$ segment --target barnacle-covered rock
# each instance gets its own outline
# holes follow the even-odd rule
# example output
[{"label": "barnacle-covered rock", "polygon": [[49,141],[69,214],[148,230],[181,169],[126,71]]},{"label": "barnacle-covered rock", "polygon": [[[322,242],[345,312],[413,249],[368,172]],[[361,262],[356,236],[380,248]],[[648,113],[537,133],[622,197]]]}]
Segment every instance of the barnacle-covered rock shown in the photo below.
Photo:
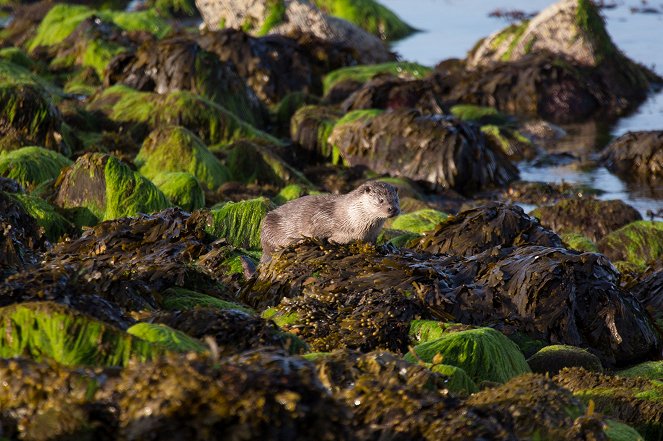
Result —
[{"label": "barnacle-covered rock", "polygon": [[625,261],[635,265],[640,269],[644,269],[648,264],[663,259],[663,222],[651,221],[644,221],[640,220],[631,223],[607,235],[597,244],[600,251],[613,261]]},{"label": "barnacle-covered rock", "polygon": [[533,372],[545,374],[555,375],[562,369],[568,367],[581,367],[590,371],[602,372],[602,366],[600,360],[593,354],[581,348],[567,345],[551,345],[543,348],[526,360]]},{"label": "barnacle-covered rock", "polygon": [[0,176],[16,180],[21,186],[27,190],[31,190],[40,184],[51,179],[57,178],[62,168],[72,164],[72,161],[57,152],[34,146],[32,147],[25,147],[9,152],[0,152]]},{"label": "barnacle-covered rock", "polygon": [[637,178],[654,182],[663,178],[663,131],[648,131],[644,132],[629,132],[621,136],[608,145],[602,153],[602,160],[608,169],[618,174],[624,179],[632,179]]},{"label": "barnacle-covered rock", "polygon": [[337,122],[330,136],[330,143],[339,149],[344,160],[348,164],[365,166],[379,173],[387,173],[393,176],[400,176],[427,182],[430,186],[448,188],[467,193],[488,187],[501,186],[517,178],[518,171],[501,152],[495,151],[486,145],[482,136],[476,127],[439,115],[425,115],[413,110],[399,110],[383,113],[361,114],[355,118],[352,113],[347,115],[342,122]]},{"label": "barnacle-covered rock", "polygon": [[609,233],[635,221],[642,220],[640,213],[634,208],[620,200],[604,201],[589,197],[591,198],[574,198],[564,199],[551,206],[544,206],[536,208],[530,214],[539,219],[542,225],[560,234],[567,233],[579,233],[596,242]]},{"label": "barnacle-covered rock", "polygon": [[151,180],[154,184],[164,195],[172,205],[182,208],[187,211],[191,211],[205,207],[205,194],[197,178],[193,175],[187,172],[168,172],[158,174]]}]

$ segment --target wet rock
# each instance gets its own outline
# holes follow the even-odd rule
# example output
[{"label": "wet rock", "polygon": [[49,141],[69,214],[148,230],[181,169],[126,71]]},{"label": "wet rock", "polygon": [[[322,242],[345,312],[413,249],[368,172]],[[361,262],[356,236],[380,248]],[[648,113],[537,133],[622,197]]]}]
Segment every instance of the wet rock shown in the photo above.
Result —
[{"label": "wet rock", "polygon": [[637,298],[656,321],[659,327],[663,329],[663,268],[643,276],[630,289],[631,293]]},{"label": "wet rock", "polygon": [[178,90],[186,90],[206,98],[220,105],[243,120],[257,127],[263,126],[266,118],[266,111],[254,93],[246,84],[236,71],[232,63],[222,63],[214,54],[204,50],[193,40],[182,36],[178,36],[143,45],[135,52],[125,54],[115,58],[108,68],[104,82],[107,87],[117,83],[124,84],[137,90],[165,94]]},{"label": "wet rock", "polygon": [[157,323],[161,323],[178,330],[189,336],[202,340],[209,335],[213,338],[217,346],[214,350],[224,356],[241,353],[245,351],[267,346],[275,347],[287,350],[291,353],[301,353],[305,345],[295,340],[294,336],[282,332],[271,322],[235,309],[221,309],[206,307],[199,307],[192,309],[167,313],[163,312],[154,315],[151,319]]},{"label": "wet rock", "polygon": [[210,219],[206,231],[215,236],[225,238],[227,242],[237,247],[242,247],[246,249],[260,249],[260,227],[262,219],[266,216],[267,212],[275,208],[269,199],[262,197],[254,199],[235,202],[226,202],[217,206],[213,207],[210,213]]},{"label": "wet rock", "polygon": [[536,219],[525,214],[521,207],[497,203],[491,203],[480,207],[461,212],[456,216],[449,218],[423,237],[410,244],[415,249],[437,254],[448,254],[467,256],[472,256],[497,246],[506,247],[528,245],[539,245],[553,247],[561,247],[562,243],[560,238],[551,231],[541,226]]},{"label": "wet rock", "polygon": [[277,34],[289,36],[303,34],[310,34],[324,41],[343,44],[353,49],[363,64],[389,61],[394,57],[379,39],[347,21],[326,15],[313,4],[304,0],[281,0],[277,1],[257,0],[197,0],[196,5],[209,29],[219,29],[222,22],[224,28],[249,29],[251,33],[258,35]]},{"label": "wet rock", "polygon": [[340,153],[337,148],[331,145],[329,138],[336,123],[343,115],[343,112],[331,106],[322,106],[310,105],[298,109],[293,116],[290,123],[290,134],[293,141],[304,150],[306,151],[311,158],[326,160],[336,164],[341,160]]},{"label": "wet rock", "polygon": [[518,347],[518,346],[501,333],[491,328],[480,328],[469,330],[445,333],[439,339],[429,340],[414,347],[403,359],[414,363],[419,359],[426,362],[434,362],[436,356],[446,364],[462,368],[474,382],[478,384],[485,381],[503,383],[514,377],[531,371]]},{"label": "wet rock", "polygon": [[179,207],[189,212],[201,208],[205,207],[205,194],[198,180],[192,174],[185,172],[170,172],[168,173],[161,173],[155,176],[153,180],[154,185],[160,190],[172,205]]},{"label": "wet rock", "polygon": [[361,85],[378,76],[384,76],[406,80],[411,80],[422,79],[433,71],[428,67],[416,63],[408,62],[389,62],[387,63],[363,65],[343,67],[335,70],[325,75],[323,82],[324,86],[324,94],[329,95],[331,91],[342,83],[352,82]]},{"label": "wet rock", "polygon": [[151,213],[164,209],[170,205],[165,196],[148,180],[136,172],[132,171],[129,167],[113,156],[95,153],[80,156],[75,163],[63,171],[55,185],[58,190],[54,201],[56,205],[64,209],[84,208],[99,220],[114,219],[127,216],[134,216],[140,213]]},{"label": "wet rock", "polygon": [[229,170],[215,157],[195,134],[183,127],[174,126],[155,130],[146,138],[134,162],[140,173],[149,179],[153,179],[162,172],[187,172],[195,176],[203,187],[208,190],[215,190],[223,183],[230,180]]},{"label": "wet rock", "polygon": [[647,440],[660,440],[663,417],[663,406],[661,406],[661,395],[663,391],[660,383],[644,378],[625,378],[587,371],[581,368],[569,368],[561,371],[553,380],[571,392],[585,402],[593,401],[596,411],[600,412],[631,425]]},{"label": "wet rock", "polygon": [[339,149],[345,162],[353,166],[360,165],[365,166],[376,172],[405,177],[426,182],[432,187],[450,188],[463,193],[468,193],[488,187],[504,185],[518,177],[518,171],[501,152],[492,150],[486,143],[476,127],[439,115],[425,115],[413,110],[400,110],[381,113],[374,111],[359,111],[348,114],[336,124],[329,139],[331,144]]},{"label": "wet rock", "polygon": [[602,161],[609,170],[628,180],[641,179],[655,182],[659,179],[663,179],[663,131],[650,131],[648,132],[629,132],[621,136],[606,147],[602,154]]},{"label": "wet rock", "polygon": [[555,204],[565,198],[583,197],[587,195],[598,195],[600,192],[581,185],[566,183],[557,184],[538,182],[517,181],[510,184],[508,188],[498,193],[498,199],[513,203],[514,202],[539,206]]},{"label": "wet rock", "polygon": [[0,176],[16,180],[21,186],[30,191],[40,184],[51,179],[57,178],[62,168],[72,164],[72,161],[57,152],[39,147],[23,147],[19,149],[5,153],[0,153]]},{"label": "wet rock", "polygon": [[423,209],[408,213],[402,214],[392,219],[388,220],[385,224],[385,228],[392,228],[392,229],[418,233],[422,233],[433,230],[439,224],[447,220],[449,215],[443,212],[433,209]]},{"label": "wet rock", "polygon": [[613,200],[605,201],[592,198],[572,198],[560,201],[554,205],[539,207],[530,213],[540,220],[541,224],[559,234],[568,233],[579,233],[596,242],[609,233],[635,221],[643,219],[638,211],[634,208],[620,200]]},{"label": "wet rock", "polygon": [[0,228],[2,232],[0,239],[0,279],[4,280],[8,275],[35,264],[44,245],[44,239],[40,233],[36,222],[26,211],[20,202],[4,191],[0,191]]},{"label": "wet rock", "polygon": [[636,266],[638,269],[644,269],[647,265],[663,258],[663,222],[649,221],[635,221],[607,235],[597,244],[600,251],[613,261],[625,261]]},{"label": "wet rock", "polygon": [[542,349],[526,360],[533,372],[537,373],[554,375],[558,374],[561,369],[569,367],[581,367],[589,371],[593,371],[602,372],[602,366],[600,360],[596,356],[581,348],[565,345],[551,345]]},{"label": "wet rock", "polygon": [[590,252],[599,253],[598,248],[594,242],[590,239],[582,234],[574,233],[565,233],[560,235],[564,244],[564,246],[568,249],[581,252]]},{"label": "wet rock", "polygon": [[76,226],[57,212],[53,206],[39,197],[23,193],[15,193],[10,196],[19,202],[27,213],[34,219],[39,227],[40,235],[44,236],[50,241],[54,243],[60,240],[65,236],[75,236],[78,232]]}]

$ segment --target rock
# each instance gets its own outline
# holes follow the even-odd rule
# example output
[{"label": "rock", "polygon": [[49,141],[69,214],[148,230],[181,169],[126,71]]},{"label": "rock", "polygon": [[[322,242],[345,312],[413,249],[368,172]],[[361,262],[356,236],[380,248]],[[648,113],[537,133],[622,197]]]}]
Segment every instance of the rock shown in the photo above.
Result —
[{"label": "rock", "polygon": [[376,77],[381,76],[387,76],[407,80],[423,79],[431,73],[432,69],[417,63],[409,62],[394,62],[343,67],[326,74],[323,80],[324,95],[329,95],[333,89],[337,87],[340,83],[351,81],[356,83],[363,84]]},{"label": "rock", "polygon": [[663,361],[651,361],[638,364],[627,369],[621,370],[616,373],[618,376],[623,377],[631,378],[632,377],[642,377],[647,378],[651,380],[660,380],[663,376]]},{"label": "rock", "polygon": [[630,288],[632,293],[642,304],[661,329],[663,322],[663,268],[649,274],[645,274]]},{"label": "rock", "polygon": [[502,126],[510,122],[510,118],[505,115],[493,107],[481,106],[466,104],[456,104],[449,109],[450,113],[455,117],[463,121],[472,121],[477,123],[482,126],[489,125]]},{"label": "rock", "polygon": [[478,392],[478,388],[476,385],[463,369],[455,366],[444,364],[430,364],[431,371],[442,375],[448,377],[446,384],[449,391],[462,396],[466,396]]},{"label": "rock", "polygon": [[497,203],[491,203],[480,207],[461,212],[456,216],[449,217],[445,222],[438,224],[437,228],[409,244],[415,249],[437,254],[447,254],[469,256],[475,255],[497,246],[505,247],[529,245],[539,245],[551,247],[561,247],[562,243],[560,238],[551,231],[541,226],[536,219],[525,214],[521,207]]},{"label": "rock", "polygon": [[213,101],[251,125],[261,127],[265,124],[266,110],[255,94],[238,74],[232,63],[222,63],[214,54],[204,50],[192,39],[182,36],[178,36],[142,45],[137,51],[116,57],[109,65],[104,82],[106,87],[120,83],[140,91],[155,92],[162,95],[173,91],[186,90]]},{"label": "rock", "polygon": [[603,372],[600,360],[596,356],[581,348],[565,345],[553,345],[545,347],[526,360],[533,372],[544,374],[548,373],[551,377],[557,374],[564,368],[571,367],[581,367],[589,371]]},{"label": "rock", "polygon": [[155,186],[161,191],[171,204],[190,212],[194,210],[203,208],[205,205],[205,194],[197,178],[190,173],[184,172],[168,172],[158,174],[152,180]]},{"label": "rock", "polygon": [[485,381],[503,383],[514,377],[531,371],[523,355],[515,344],[501,333],[491,328],[479,328],[465,331],[444,333],[439,339],[427,341],[416,346],[403,359],[412,362],[419,360],[435,363],[436,358],[447,364],[462,368],[474,382],[478,384]]},{"label": "rock", "polygon": [[57,242],[67,235],[74,236],[77,232],[75,225],[66,219],[56,211],[54,207],[39,197],[23,193],[17,193],[9,195],[19,202],[23,208],[36,222],[40,230],[40,235],[43,234],[50,242]]},{"label": "rock", "polygon": [[88,153],[78,158],[74,164],[63,171],[55,185],[57,189],[55,204],[65,210],[83,207],[99,220],[106,220],[129,216],[134,216],[140,213],[151,213],[164,209],[170,205],[165,196],[149,181],[113,156],[96,153]]},{"label": "rock", "polygon": [[606,201],[585,197],[564,199],[551,206],[544,206],[536,208],[530,214],[540,220],[541,224],[559,234],[568,233],[580,233],[596,243],[608,234],[628,224],[642,219],[640,213],[634,208],[620,200],[612,200]]},{"label": "rock", "polygon": [[213,207],[210,213],[211,219],[207,226],[206,231],[214,236],[226,238],[227,242],[235,246],[247,249],[260,249],[260,228],[262,220],[266,215],[266,213],[276,207],[266,198],[262,197],[254,199],[236,202],[226,202],[218,206]]},{"label": "rock", "polygon": [[0,175],[15,180],[25,189],[32,190],[40,184],[46,181],[57,178],[63,168],[72,164],[72,161],[57,152],[39,147],[23,147],[19,149],[9,152],[0,152]]},{"label": "rock", "polygon": [[402,214],[394,218],[389,220],[385,223],[385,227],[399,230],[417,233],[422,233],[433,230],[437,225],[447,220],[449,215],[440,211],[432,209],[423,209],[414,212]]},{"label": "rock", "polygon": [[348,114],[337,122],[329,138],[330,143],[339,149],[345,162],[352,166],[365,166],[378,173],[384,173],[426,182],[433,188],[450,188],[463,193],[470,193],[487,187],[504,185],[518,177],[517,170],[502,153],[489,148],[476,127],[439,115],[425,115],[413,110],[400,110],[381,113],[374,111],[359,111]]},{"label": "rock", "polygon": [[639,179],[655,182],[659,179],[663,179],[663,131],[650,131],[646,132],[628,132],[609,144],[602,153],[602,161],[609,170],[628,180]]},{"label": "rock", "polygon": [[276,34],[289,36],[303,34],[310,34],[324,41],[344,44],[355,50],[360,62],[364,64],[384,62],[394,58],[379,39],[347,21],[326,15],[313,4],[305,0],[280,0],[276,1],[258,0],[196,0],[196,5],[202,16],[208,29],[217,29],[224,27],[249,30],[257,35]]},{"label": "rock", "polygon": [[342,160],[338,149],[331,145],[329,138],[336,123],[343,115],[343,112],[335,108],[328,106],[320,106],[310,105],[301,107],[293,116],[290,123],[290,134],[293,141],[304,150],[312,158],[326,160],[336,164]]},{"label": "rock", "polygon": [[36,264],[39,254],[43,250],[44,240],[38,228],[37,222],[27,212],[22,204],[10,194],[0,190],[0,229],[2,233],[0,237],[0,280],[4,280],[9,275]]},{"label": "rock", "polygon": [[649,221],[635,221],[607,235],[597,244],[600,251],[613,261],[625,261],[634,265],[639,269],[643,269],[650,263],[663,259],[663,222]]},{"label": "rock", "polygon": [[597,253],[599,252],[598,248],[594,242],[590,239],[582,234],[576,233],[564,233],[559,236],[561,237],[565,247],[571,250],[582,252],[590,252]]},{"label": "rock", "polygon": [[647,440],[660,440],[663,417],[663,406],[660,405],[663,388],[658,382],[643,378],[625,378],[587,371],[581,368],[569,368],[561,371],[553,380],[585,402],[593,401],[596,411],[631,425]]},{"label": "rock", "polygon": [[139,172],[147,178],[152,179],[164,172],[187,172],[193,175],[205,189],[214,191],[223,183],[230,180],[230,171],[206,148],[201,139],[184,127],[172,126],[172,127],[156,129],[146,138],[134,161]]}]

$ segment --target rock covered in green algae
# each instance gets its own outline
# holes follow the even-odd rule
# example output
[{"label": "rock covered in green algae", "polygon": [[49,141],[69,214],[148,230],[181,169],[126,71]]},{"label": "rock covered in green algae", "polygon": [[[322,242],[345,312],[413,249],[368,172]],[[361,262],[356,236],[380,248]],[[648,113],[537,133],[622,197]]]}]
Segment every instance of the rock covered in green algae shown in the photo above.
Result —
[{"label": "rock covered in green algae", "polygon": [[486,381],[503,383],[514,377],[531,371],[523,355],[515,343],[499,332],[491,328],[479,328],[456,332],[449,332],[434,340],[429,340],[414,347],[412,351],[405,356],[406,361],[414,362],[419,359],[429,363],[434,361],[439,356],[443,363],[462,368],[476,384]]},{"label": "rock covered in green algae", "polygon": [[88,153],[78,158],[74,164],[63,171],[55,185],[57,192],[54,203],[63,209],[69,209],[82,208],[86,209],[99,220],[114,219],[129,216],[134,216],[140,213],[150,213],[162,210],[170,205],[165,196],[149,180],[132,170],[118,159],[110,155],[98,153]]},{"label": "rock covered in green algae", "polygon": [[326,160],[336,164],[341,161],[340,153],[337,148],[334,148],[328,140],[337,121],[343,116],[343,112],[333,107],[329,106],[308,105],[300,108],[292,117],[290,123],[290,134],[293,141],[307,152],[311,157]]},{"label": "rock covered in green algae", "polygon": [[222,184],[230,179],[229,170],[209,151],[200,138],[184,127],[175,126],[173,127],[159,128],[151,132],[144,142],[134,161],[136,166],[141,174],[149,179],[153,179],[162,172],[187,172],[193,175],[207,190],[215,190]]},{"label": "rock covered in green algae", "polygon": [[184,36],[178,36],[151,43],[145,43],[134,53],[127,53],[113,60],[108,67],[105,82],[107,86],[118,83],[143,91],[152,91],[161,94],[179,90],[186,90],[213,101],[251,125],[261,127],[265,124],[266,110],[255,94],[239,75],[231,63],[223,63],[213,54],[202,49],[194,40]]},{"label": "rock covered in green algae", "polygon": [[422,233],[433,230],[438,224],[446,220],[449,216],[448,214],[434,209],[423,209],[409,213],[405,213],[387,221],[385,227],[397,230],[407,231],[417,233]]},{"label": "rock covered in green algae", "polygon": [[9,152],[0,152],[0,176],[16,180],[21,186],[28,190],[32,190],[41,183],[58,177],[62,168],[72,164],[72,161],[57,152],[39,147],[34,146],[30,147],[25,147]]},{"label": "rock covered in green algae", "polygon": [[635,221],[642,220],[641,215],[636,209],[620,200],[604,201],[589,197],[591,198],[576,198],[564,199],[551,206],[542,206],[535,209],[530,214],[539,219],[542,225],[560,234],[573,232],[582,234],[591,240],[597,242],[609,233]]},{"label": "rock covered in green algae", "polygon": [[596,371],[600,372],[603,370],[600,360],[593,354],[581,348],[567,345],[551,345],[543,348],[526,360],[533,372],[538,373],[548,373],[555,376],[561,369],[568,367],[581,367],[591,371]]},{"label": "rock covered in green algae", "polygon": [[431,68],[416,63],[408,62],[389,62],[380,64],[363,65],[344,67],[333,71],[325,75],[323,82],[324,86],[324,94],[328,94],[337,84],[349,80],[364,83],[379,75],[388,75],[407,80],[419,79],[423,78],[432,72]]},{"label": "rock covered in green algae", "polygon": [[571,250],[582,252],[598,252],[598,248],[595,243],[585,236],[581,234],[577,233],[565,233],[560,235],[563,241],[565,247]]},{"label": "rock covered in green algae", "polygon": [[627,378],[587,371],[581,368],[569,368],[561,371],[554,379],[557,383],[573,392],[574,395],[585,402],[593,401],[597,411],[631,425],[648,441],[660,441],[663,433],[663,387],[659,381],[639,377]]},{"label": "rock covered in green algae", "polygon": [[158,173],[152,180],[154,184],[164,195],[172,205],[179,207],[187,211],[191,211],[205,207],[205,194],[197,178],[193,175],[187,172],[170,172],[168,173]]},{"label": "rock covered in green algae", "polygon": [[602,160],[609,170],[620,175],[623,179],[632,180],[636,178],[655,182],[663,177],[663,131],[642,131],[640,132],[628,132],[610,143],[602,153]]},{"label": "rock covered in green algae", "polygon": [[75,235],[77,230],[74,224],[73,224],[56,211],[54,207],[39,197],[23,193],[15,193],[10,196],[17,200],[31,217],[34,218],[40,228],[47,239],[52,242],[56,242],[67,235]]},{"label": "rock covered in green algae", "polygon": [[260,231],[261,221],[274,206],[270,200],[264,197],[250,200],[246,200],[237,202],[226,202],[211,209],[211,220],[206,229],[212,235],[225,238],[230,244],[247,249],[260,249]]},{"label": "rock covered in green algae", "polygon": [[169,288],[161,294],[161,305],[163,310],[170,311],[184,311],[194,309],[198,307],[207,307],[211,308],[237,310],[244,312],[250,315],[254,314],[253,310],[241,304],[211,296],[182,288]]},{"label": "rock covered in green algae", "polygon": [[127,333],[145,341],[152,343],[158,347],[162,347],[168,350],[178,352],[188,352],[192,351],[199,352],[203,352],[210,349],[199,341],[183,332],[174,329],[164,324],[140,322],[127,329]]},{"label": "rock covered in green algae", "polygon": [[414,110],[397,110],[337,123],[330,136],[330,143],[339,149],[344,160],[347,164],[365,166],[377,172],[424,181],[433,187],[450,188],[464,193],[468,193],[488,187],[504,185],[518,177],[517,170],[502,153],[487,146],[477,128],[459,121],[438,115],[424,115]]},{"label": "rock covered in green algae", "polygon": [[619,229],[612,232],[606,236],[597,244],[600,251],[613,261],[625,261],[634,265],[640,269],[645,269],[647,265],[663,258],[663,222],[641,220],[633,222]]},{"label": "rock covered in green algae", "polygon": [[621,370],[616,373],[619,377],[643,377],[652,380],[659,380],[663,379],[663,361],[660,360],[656,361],[651,361],[638,364],[627,369]]},{"label": "rock covered in green algae", "polygon": [[483,206],[464,211],[455,216],[451,216],[422,238],[411,241],[410,246],[418,250],[438,254],[447,254],[467,256],[475,255],[497,246],[507,247],[511,246],[536,245],[555,247],[561,247],[562,243],[560,238],[553,232],[541,226],[536,219],[528,215],[518,206],[499,203],[490,203]]}]

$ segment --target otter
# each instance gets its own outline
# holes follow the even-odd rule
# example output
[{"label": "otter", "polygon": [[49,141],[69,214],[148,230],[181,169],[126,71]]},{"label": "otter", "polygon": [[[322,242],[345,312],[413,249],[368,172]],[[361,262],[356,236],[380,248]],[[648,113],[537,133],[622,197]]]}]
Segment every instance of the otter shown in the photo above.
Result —
[{"label": "otter", "polygon": [[337,195],[330,194],[305,196],[291,201],[268,213],[263,222],[261,233],[261,243],[263,252],[261,263],[269,262],[274,251],[296,242],[306,237],[322,239],[327,239],[331,242],[343,244],[355,241],[375,242],[382,227],[387,218],[394,217],[400,213],[399,199],[396,187],[383,182],[369,181],[347,194]]}]

